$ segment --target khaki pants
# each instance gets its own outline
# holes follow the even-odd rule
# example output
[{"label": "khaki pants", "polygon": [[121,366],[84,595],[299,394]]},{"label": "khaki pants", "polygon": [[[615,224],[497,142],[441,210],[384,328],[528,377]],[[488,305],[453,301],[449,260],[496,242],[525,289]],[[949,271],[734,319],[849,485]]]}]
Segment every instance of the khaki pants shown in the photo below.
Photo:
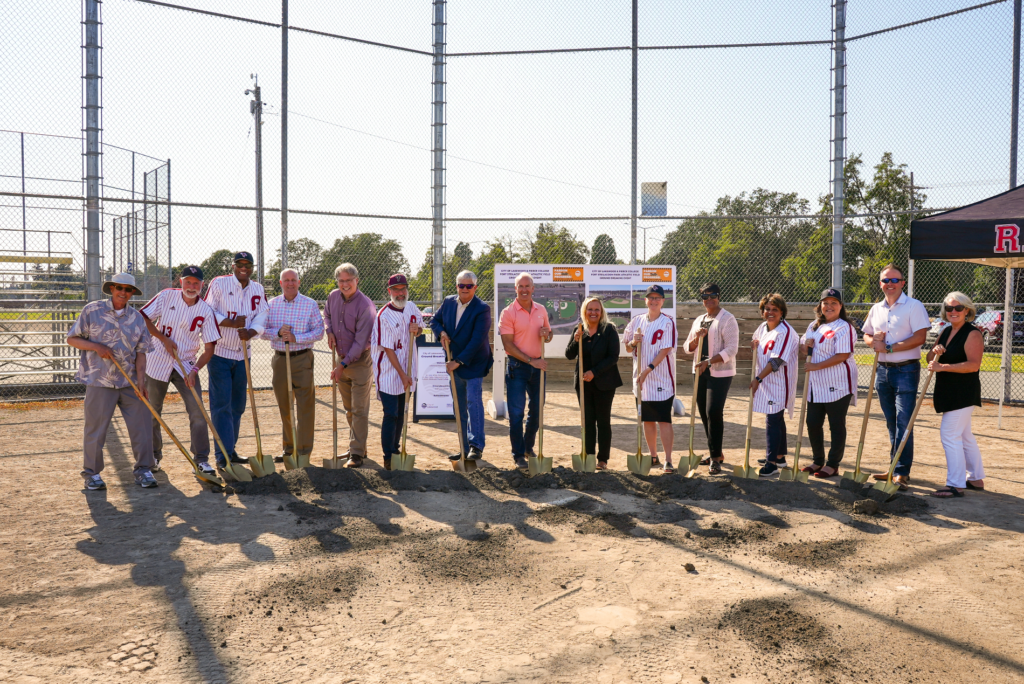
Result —
[{"label": "khaki pants", "polygon": [[[169,385],[173,383],[183,400],[189,419],[191,443],[190,450],[197,462],[208,462],[210,451],[210,438],[207,424],[201,408],[179,373],[175,369],[167,382],[163,382],[147,376],[147,390],[151,404],[158,414],[162,416],[163,406]],[[153,452],[158,463],[162,458],[163,438],[160,422],[153,420]],[[201,378],[197,377],[195,390],[202,397]]]},{"label": "khaki pants", "polygon": [[103,450],[107,433],[115,408],[119,408],[128,432],[135,461],[133,472],[137,475],[155,465],[152,446],[152,414],[131,388],[122,389],[91,386],[87,386],[84,404],[84,466],[81,474],[86,480],[104,469]]},{"label": "khaki pants", "polygon": [[292,387],[295,395],[298,442],[298,450],[293,450],[292,437],[291,404],[287,384],[286,356],[275,352],[272,362],[273,377],[272,383],[282,421],[282,441],[284,453],[309,455],[313,448],[315,413],[315,394],[313,382],[313,351],[307,351],[297,355],[292,353],[291,360]]},{"label": "khaki pants", "polygon": [[367,453],[366,448],[369,423],[368,419],[372,389],[372,369],[371,356],[368,349],[354,362],[346,368],[344,374],[338,384],[350,431],[348,455],[366,457]]}]

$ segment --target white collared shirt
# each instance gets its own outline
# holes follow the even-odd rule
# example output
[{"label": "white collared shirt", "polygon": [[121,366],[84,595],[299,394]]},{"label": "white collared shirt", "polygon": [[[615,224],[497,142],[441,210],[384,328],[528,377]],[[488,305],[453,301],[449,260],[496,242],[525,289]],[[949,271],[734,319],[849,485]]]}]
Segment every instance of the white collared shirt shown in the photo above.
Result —
[{"label": "white collared shirt", "polygon": [[[894,345],[908,339],[920,330],[929,328],[931,323],[924,305],[918,300],[912,298],[902,292],[896,303],[890,307],[885,299],[873,305],[862,327],[863,332],[873,336],[885,332],[885,344]],[[921,347],[917,346],[911,349],[903,350],[889,354],[883,352],[879,356],[879,362],[899,362],[920,359]]]},{"label": "white collared shirt", "polygon": [[464,305],[457,297],[456,326],[457,327],[460,321],[462,316],[466,309],[473,300],[471,297]]}]

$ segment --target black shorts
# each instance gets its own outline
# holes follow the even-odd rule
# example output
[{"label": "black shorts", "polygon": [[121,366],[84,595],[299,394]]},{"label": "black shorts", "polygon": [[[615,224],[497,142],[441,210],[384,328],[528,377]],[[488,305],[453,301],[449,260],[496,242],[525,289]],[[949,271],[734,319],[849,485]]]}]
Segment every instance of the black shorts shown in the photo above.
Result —
[{"label": "black shorts", "polygon": [[641,420],[644,422],[671,423],[672,412],[673,410],[674,396],[665,400],[655,401],[641,401]]}]

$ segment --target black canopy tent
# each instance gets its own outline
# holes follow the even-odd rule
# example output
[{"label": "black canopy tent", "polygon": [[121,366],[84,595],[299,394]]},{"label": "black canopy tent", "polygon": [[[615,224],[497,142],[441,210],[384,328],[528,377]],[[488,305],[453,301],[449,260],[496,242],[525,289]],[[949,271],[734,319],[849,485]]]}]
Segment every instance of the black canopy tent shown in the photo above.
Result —
[{"label": "black canopy tent", "polygon": [[1013,269],[1024,267],[1024,185],[967,206],[911,221],[910,259],[945,260],[968,262],[1006,269],[1002,359],[1003,387],[1000,397],[1000,428],[1002,408],[1010,378],[1010,354],[1013,331]]}]

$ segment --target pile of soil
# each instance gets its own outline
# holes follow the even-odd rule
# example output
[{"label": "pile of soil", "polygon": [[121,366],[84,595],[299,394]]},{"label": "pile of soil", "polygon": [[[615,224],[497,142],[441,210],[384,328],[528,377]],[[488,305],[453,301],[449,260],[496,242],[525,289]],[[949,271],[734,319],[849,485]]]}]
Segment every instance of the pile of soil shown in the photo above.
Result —
[{"label": "pile of soil", "polygon": [[[626,472],[581,473],[559,466],[550,473],[529,477],[517,470],[481,469],[468,474],[439,470],[406,472],[363,469],[330,470],[314,467],[274,474],[245,483],[233,483],[234,493],[245,496],[288,494],[298,497],[336,492],[363,491],[391,494],[401,491],[440,491],[445,492],[498,491],[513,495],[523,491],[559,488],[609,493],[627,494],[658,501],[668,498],[699,501],[741,500],[770,507],[782,506],[810,510],[833,510],[850,514],[858,495],[824,483],[811,485],[762,480],[749,480],[724,477],[686,479],[682,474],[639,476]],[[897,496],[893,501],[879,505],[881,512],[902,515],[920,513],[929,507],[922,497]]]},{"label": "pile of soil", "polygon": [[427,580],[478,582],[496,579],[518,579],[526,575],[528,570],[520,555],[514,553],[516,537],[511,530],[503,529],[468,540],[448,535],[433,539],[432,543],[405,545],[404,555]]},{"label": "pile of soil", "polygon": [[804,568],[828,568],[840,566],[845,560],[856,552],[858,544],[853,540],[834,540],[800,543],[781,543],[768,552],[769,556],[781,561]]},{"label": "pile of soil", "polygon": [[781,647],[782,643],[786,642],[809,648],[819,647],[830,640],[831,636],[829,630],[814,618],[794,610],[788,603],[776,599],[746,599],[732,607],[720,620],[719,628],[730,628],[742,638],[762,650],[772,650]]}]

